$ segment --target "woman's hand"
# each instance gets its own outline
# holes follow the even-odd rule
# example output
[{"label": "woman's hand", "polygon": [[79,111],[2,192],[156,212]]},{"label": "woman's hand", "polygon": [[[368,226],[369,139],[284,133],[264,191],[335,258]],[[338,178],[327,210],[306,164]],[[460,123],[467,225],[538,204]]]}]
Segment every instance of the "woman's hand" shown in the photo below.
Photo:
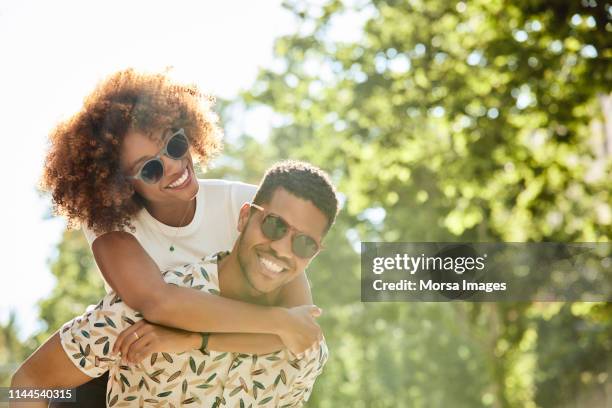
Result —
[{"label": "woman's hand", "polygon": [[285,317],[280,323],[277,334],[288,349],[300,359],[309,349],[317,347],[319,342],[324,338],[320,327],[315,320],[315,317],[319,317],[322,313],[321,309],[314,305],[304,305],[286,309]]},{"label": "woman's hand", "polygon": [[122,332],[118,337],[113,348],[114,353],[120,352],[123,361],[134,364],[138,363],[156,352],[178,353],[199,348],[201,343],[201,336],[197,333],[171,328],[150,323],[145,320],[140,320]]}]

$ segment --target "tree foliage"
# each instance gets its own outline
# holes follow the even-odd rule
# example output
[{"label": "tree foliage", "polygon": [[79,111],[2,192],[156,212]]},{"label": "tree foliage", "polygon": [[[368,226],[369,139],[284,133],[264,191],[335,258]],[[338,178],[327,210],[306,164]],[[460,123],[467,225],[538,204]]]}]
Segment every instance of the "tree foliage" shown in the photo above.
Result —
[{"label": "tree foliage", "polygon": [[[311,269],[316,299],[327,311],[325,323],[333,358],[314,396],[313,406],[352,404],[358,406],[561,406],[574,403],[602,404],[601,394],[607,377],[611,327],[609,304],[560,304],[408,305],[360,304],[357,283],[359,266],[354,247],[361,241],[608,241],[611,235],[610,184],[611,135],[603,127],[612,120],[603,103],[610,100],[611,14],[604,2],[524,1],[357,1],[349,3],[332,0],[318,6],[291,0],[283,4],[296,18],[296,33],[278,39],[275,46],[276,64],[261,71],[253,89],[245,93],[242,102],[252,107],[267,106],[275,111],[275,125],[266,146],[274,157],[308,159],[329,171],[346,197],[346,206],[330,239],[333,256],[320,258]],[[353,37],[342,37],[353,28]]]},{"label": "tree foliage", "polygon": [[[255,84],[236,101],[224,101],[221,112],[226,124],[239,119],[230,115],[232,105],[272,109],[275,127],[264,142],[261,135],[244,134],[226,144],[224,155],[204,176],[239,179],[256,184],[266,167],[278,159],[293,158],[311,161],[329,172],[341,192],[344,207],[319,256],[308,270],[316,303],[325,310],[321,320],[332,356],[316,386],[308,406],[399,407],[527,407],[604,406],[612,351],[612,309],[609,303],[499,303],[495,304],[361,303],[360,296],[358,243],[366,241],[609,241],[612,230],[610,183],[612,148],[611,122],[610,69],[612,24],[609,5],[602,1],[478,0],[467,2],[425,0],[289,2],[283,4],[296,19],[295,33],[276,40],[274,65],[261,71]],[[97,300],[103,291],[88,248],[79,232],[67,232],[51,269],[59,281],[50,299],[41,304],[41,316],[48,326],[45,336]]]},{"label": "tree foliage", "polygon": [[15,313],[11,313],[7,323],[0,326],[0,386],[10,386],[10,377],[19,364],[27,357],[32,350],[27,345],[22,343],[19,339]]},{"label": "tree foliage", "polygon": [[57,249],[57,256],[51,263],[51,272],[57,280],[56,284],[50,296],[40,302],[40,317],[46,327],[37,335],[38,342],[42,342],[60,328],[62,324],[78,316],[82,315],[89,305],[95,305],[105,294],[103,283],[87,242],[81,230],[66,230]]}]

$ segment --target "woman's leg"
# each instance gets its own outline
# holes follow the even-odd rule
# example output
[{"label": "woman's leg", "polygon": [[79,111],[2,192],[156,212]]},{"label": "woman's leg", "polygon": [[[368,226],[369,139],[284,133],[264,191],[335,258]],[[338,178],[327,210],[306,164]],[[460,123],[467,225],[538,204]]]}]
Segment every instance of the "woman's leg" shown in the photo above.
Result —
[{"label": "woman's leg", "polygon": [[[38,349],[23,363],[12,377],[11,388],[21,387],[40,388],[74,388],[91,380],[93,378],[86,375],[78,368],[74,364],[66,354],[61,344],[59,333],[58,331]],[[24,408],[47,407],[48,403],[45,401],[9,404],[10,408]]]}]

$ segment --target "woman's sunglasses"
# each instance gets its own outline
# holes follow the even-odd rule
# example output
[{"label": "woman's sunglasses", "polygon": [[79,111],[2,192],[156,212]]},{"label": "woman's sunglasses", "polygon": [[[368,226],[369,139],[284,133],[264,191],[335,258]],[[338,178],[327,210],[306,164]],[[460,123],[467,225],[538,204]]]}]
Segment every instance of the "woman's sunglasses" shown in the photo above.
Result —
[{"label": "woman's sunglasses", "polygon": [[137,179],[149,184],[154,184],[160,181],[164,174],[164,166],[160,156],[164,155],[175,160],[181,159],[185,156],[189,149],[189,142],[183,128],[181,128],[169,136],[163,149],[159,152],[157,156],[148,160],[141,165],[135,176],[128,176],[129,179]]},{"label": "woman's sunglasses", "polygon": [[320,249],[320,246],[314,238],[297,230],[293,227],[280,216],[269,212],[262,207],[253,203],[249,203],[251,207],[263,212],[264,216],[260,223],[261,231],[266,238],[275,241],[280,240],[290,231],[294,232],[291,238],[292,250],[295,255],[301,258],[306,259],[313,257]]}]

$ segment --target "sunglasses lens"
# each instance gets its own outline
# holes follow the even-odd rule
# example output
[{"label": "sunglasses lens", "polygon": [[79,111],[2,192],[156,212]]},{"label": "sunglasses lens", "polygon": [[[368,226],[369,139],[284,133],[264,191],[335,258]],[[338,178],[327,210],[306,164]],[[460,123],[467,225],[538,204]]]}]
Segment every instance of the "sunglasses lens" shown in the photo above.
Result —
[{"label": "sunglasses lens", "polygon": [[163,174],[163,165],[161,161],[157,159],[153,160],[149,160],[142,168],[140,174],[143,181],[150,184],[156,183],[162,178]]},{"label": "sunglasses lens", "polygon": [[174,159],[179,159],[183,157],[187,152],[189,145],[187,137],[183,134],[179,133],[174,135],[168,142],[167,147],[167,152],[168,156]]},{"label": "sunglasses lens", "polygon": [[287,226],[285,222],[279,217],[272,215],[267,215],[262,222],[261,229],[263,233],[268,239],[273,240],[277,240],[282,238],[286,234],[287,230]]},{"label": "sunglasses lens", "polygon": [[310,237],[304,234],[298,234],[293,238],[292,243],[292,248],[294,253],[298,256],[302,258],[309,258],[315,255],[318,250],[318,246],[316,242]]}]

